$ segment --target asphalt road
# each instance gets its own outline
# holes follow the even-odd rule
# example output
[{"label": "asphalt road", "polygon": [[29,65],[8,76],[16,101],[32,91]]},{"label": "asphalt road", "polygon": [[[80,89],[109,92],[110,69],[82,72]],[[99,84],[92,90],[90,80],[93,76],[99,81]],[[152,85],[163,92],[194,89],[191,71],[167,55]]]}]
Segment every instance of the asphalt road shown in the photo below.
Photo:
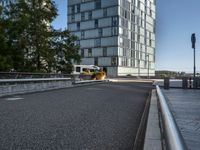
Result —
[{"label": "asphalt road", "polygon": [[105,84],[101,84],[57,90],[45,92],[22,95],[17,96],[0,98],[0,150],[132,150],[134,141],[141,117],[149,91],[152,87],[149,83],[106,83]]}]

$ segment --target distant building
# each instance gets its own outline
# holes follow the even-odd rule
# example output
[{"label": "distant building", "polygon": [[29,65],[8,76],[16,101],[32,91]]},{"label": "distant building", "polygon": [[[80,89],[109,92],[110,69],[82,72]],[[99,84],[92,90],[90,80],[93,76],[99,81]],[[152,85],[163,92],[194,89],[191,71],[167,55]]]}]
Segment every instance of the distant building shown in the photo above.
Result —
[{"label": "distant building", "polygon": [[155,74],[155,10],[156,0],[68,0],[68,29],[74,34],[79,37],[78,43],[81,47],[80,53],[82,57],[82,64],[92,65],[96,65],[102,67],[107,71],[108,75],[115,76],[133,75],[134,76],[154,76]]}]

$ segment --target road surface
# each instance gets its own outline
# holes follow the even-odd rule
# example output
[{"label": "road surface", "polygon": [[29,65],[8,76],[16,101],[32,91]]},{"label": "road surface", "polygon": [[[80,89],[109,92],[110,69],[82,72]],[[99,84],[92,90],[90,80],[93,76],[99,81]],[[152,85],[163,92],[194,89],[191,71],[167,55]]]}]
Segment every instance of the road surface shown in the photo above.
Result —
[{"label": "road surface", "polygon": [[148,94],[152,87],[150,83],[105,83],[101,84],[86,86],[63,89],[37,93],[6,97],[0,98],[0,149],[4,150],[83,150],[129,150],[133,148],[133,145],[137,131]]}]

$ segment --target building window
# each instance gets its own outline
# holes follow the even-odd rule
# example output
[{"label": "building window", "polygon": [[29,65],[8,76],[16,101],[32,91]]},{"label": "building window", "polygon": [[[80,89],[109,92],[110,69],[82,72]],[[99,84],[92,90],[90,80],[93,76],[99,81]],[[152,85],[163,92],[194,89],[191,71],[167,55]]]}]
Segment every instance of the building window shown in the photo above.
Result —
[{"label": "building window", "polygon": [[84,39],[85,37],[85,31],[81,31],[81,38]]},{"label": "building window", "polygon": [[88,50],[88,57],[92,57],[92,49],[90,47]]},{"label": "building window", "polygon": [[103,29],[101,27],[99,30],[98,28],[99,37],[102,37],[103,35]]},{"label": "building window", "polygon": [[98,28],[98,19],[95,19],[95,28]]},{"label": "building window", "polygon": [[152,40],[150,38],[149,42],[149,46],[152,46]]},{"label": "building window", "polygon": [[75,6],[73,6],[75,5],[71,6],[71,13],[74,14],[75,12]]},{"label": "building window", "polygon": [[77,13],[80,13],[80,4],[77,4]]},{"label": "building window", "polygon": [[137,67],[140,67],[140,60],[137,60]]},{"label": "building window", "polygon": [[136,51],[136,59],[139,59],[139,51]]},{"label": "building window", "polygon": [[107,17],[107,9],[105,9],[107,8],[103,9],[103,16],[106,17]]},{"label": "building window", "polygon": [[103,56],[106,57],[107,55],[107,48],[105,46],[103,49]]},{"label": "building window", "polygon": [[135,58],[135,51],[131,50],[131,57],[134,58]]},{"label": "building window", "polygon": [[77,22],[77,30],[80,30],[80,22]]},{"label": "building window", "polygon": [[101,7],[101,0],[95,0],[95,9],[100,9]]},{"label": "building window", "polygon": [[80,72],[81,70],[80,71],[81,68],[80,67],[76,67],[76,72]]},{"label": "building window", "polygon": [[131,59],[131,67],[135,67],[135,60],[133,59]]},{"label": "building window", "polygon": [[131,43],[131,49],[135,49],[135,44],[132,40]]},{"label": "building window", "polygon": [[125,48],[123,48],[123,56],[127,56],[128,50]]},{"label": "building window", "polygon": [[137,42],[140,43],[140,35],[138,33],[137,38]]},{"label": "building window", "polygon": [[150,8],[150,17],[152,17],[152,10]]},{"label": "building window", "polygon": [[85,19],[85,13],[83,11],[81,14],[81,20],[84,21]]},{"label": "building window", "polygon": [[118,28],[116,27],[112,27],[112,35],[118,35]]},{"label": "building window", "polygon": [[100,39],[95,39],[95,43],[94,44],[96,47],[101,46],[101,39],[99,38]]},{"label": "building window", "polygon": [[92,18],[92,11],[89,11],[88,14],[88,19],[91,20]]},{"label": "building window", "polygon": [[138,1],[138,7],[140,10],[140,1]]},{"label": "building window", "polygon": [[125,10],[124,13],[124,18],[126,18],[127,20],[128,16],[128,11]]},{"label": "building window", "polygon": [[76,43],[76,45],[80,45],[80,40],[77,40]]},{"label": "building window", "polygon": [[117,26],[118,24],[118,17],[112,17],[112,26]]},{"label": "building window", "polygon": [[84,49],[81,49],[81,57],[84,57]]},{"label": "building window", "polygon": [[98,58],[96,56],[94,59],[94,65],[97,66],[98,66]]},{"label": "building window", "polygon": [[75,15],[71,15],[71,21],[74,22],[75,20]]},{"label": "building window", "polygon": [[116,57],[112,57],[111,60],[111,65],[113,66],[117,66],[117,58]]}]

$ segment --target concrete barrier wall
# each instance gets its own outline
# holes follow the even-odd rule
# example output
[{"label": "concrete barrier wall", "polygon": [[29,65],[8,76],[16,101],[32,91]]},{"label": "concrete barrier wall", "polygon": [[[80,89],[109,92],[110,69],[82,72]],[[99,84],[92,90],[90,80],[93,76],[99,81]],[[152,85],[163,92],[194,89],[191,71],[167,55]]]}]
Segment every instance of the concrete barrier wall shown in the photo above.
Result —
[{"label": "concrete barrier wall", "polygon": [[0,80],[0,96],[4,96],[9,95],[26,93],[42,91],[48,90],[55,89],[63,88],[72,86],[72,82],[71,78],[44,78],[40,79],[6,79]]}]

